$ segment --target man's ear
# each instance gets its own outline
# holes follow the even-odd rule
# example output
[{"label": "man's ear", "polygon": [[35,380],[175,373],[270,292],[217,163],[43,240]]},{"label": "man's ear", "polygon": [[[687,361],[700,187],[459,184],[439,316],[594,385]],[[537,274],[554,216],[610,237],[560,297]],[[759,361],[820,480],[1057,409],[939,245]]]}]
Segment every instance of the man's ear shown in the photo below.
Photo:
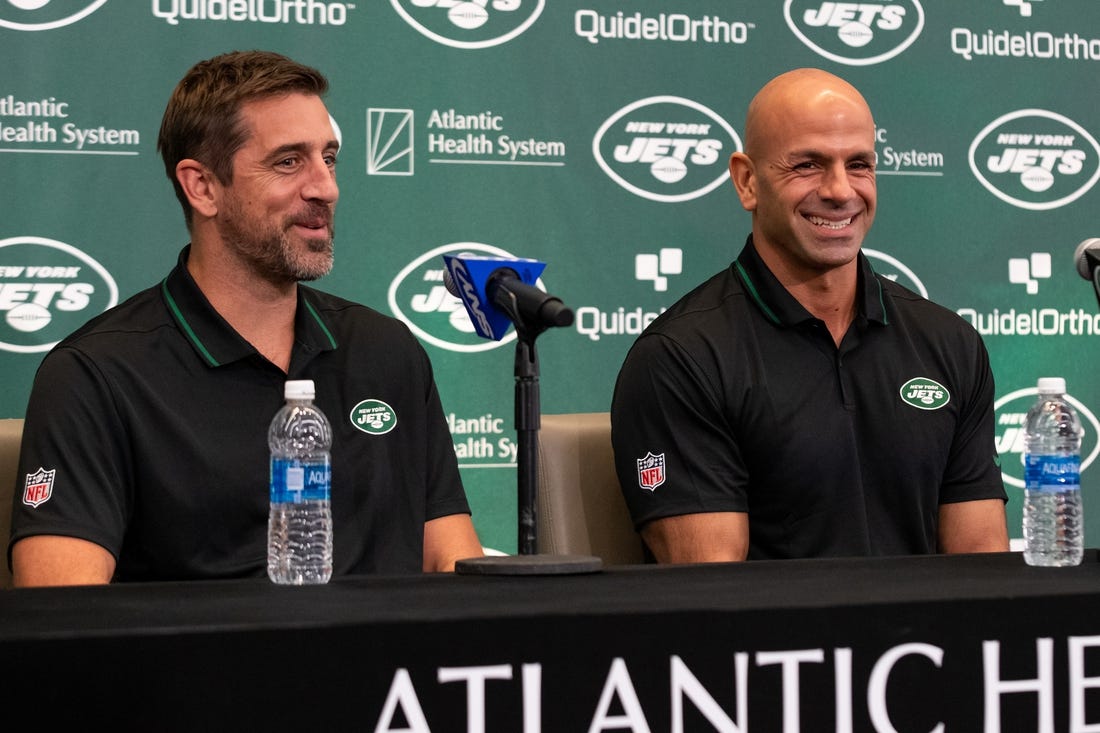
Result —
[{"label": "man's ear", "polygon": [[198,161],[191,159],[183,159],[177,164],[175,171],[176,177],[192,208],[196,214],[209,218],[217,214],[216,192],[220,184],[209,169]]},{"label": "man's ear", "polygon": [[729,162],[729,171],[731,180],[735,188],[743,208],[748,211],[754,211],[757,205],[756,177],[754,164],[748,156],[741,152],[736,152],[731,155]]}]

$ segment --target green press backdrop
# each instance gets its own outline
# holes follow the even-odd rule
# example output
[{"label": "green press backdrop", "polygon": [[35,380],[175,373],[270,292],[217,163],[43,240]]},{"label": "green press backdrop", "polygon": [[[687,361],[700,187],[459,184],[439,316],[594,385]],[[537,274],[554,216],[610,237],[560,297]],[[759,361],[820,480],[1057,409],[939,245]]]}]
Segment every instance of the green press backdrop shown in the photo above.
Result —
[{"label": "green press backdrop", "polygon": [[486,546],[508,553],[517,549],[513,339],[490,343],[473,335],[464,311],[442,286],[442,253],[458,251],[531,257],[548,263],[541,282],[576,311],[576,323],[539,338],[542,412],[606,411],[621,358],[645,324],[695,284],[728,264],[741,247],[750,224],[726,178],[726,159],[739,148],[746,104],[764,81],[789,68],[814,65],[840,74],[864,91],[878,125],[879,214],[865,247],[878,269],[956,311],[979,329],[991,354],[997,386],[997,443],[1009,495],[1010,531],[1020,536],[1022,421],[1039,376],[1064,376],[1085,421],[1083,476],[1087,544],[1100,545],[1100,484],[1098,477],[1100,310],[1092,286],[1077,274],[1072,255],[1081,241],[1100,236],[1100,87],[1100,3],[1092,0],[905,0],[878,2],[800,0],[0,0],[0,417],[22,416],[36,366],[49,346],[90,317],[164,277],[188,236],[154,146],[160,117],[172,86],[195,61],[232,49],[276,50],[322,69],[333,82],[328,105],[342,140],[336,269],[320,286],[405,320],[425,345],[434,363],[478,530]]}]

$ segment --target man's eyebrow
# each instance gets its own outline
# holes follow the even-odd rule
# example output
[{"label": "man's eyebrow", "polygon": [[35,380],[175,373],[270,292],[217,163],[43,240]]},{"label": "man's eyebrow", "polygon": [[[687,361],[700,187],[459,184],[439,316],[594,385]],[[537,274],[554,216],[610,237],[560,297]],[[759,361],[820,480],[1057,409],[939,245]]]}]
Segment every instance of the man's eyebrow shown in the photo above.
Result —
[{"label": "man's eyebrow", "polygon": [[[308,143],[304,142],[294,142],[281,145],[273,149],[267,156],[270,159],[276,159],[286,154],[295,153],[303,154],[309,152],[312,146]],[[338,141],[334,140],[329,140],[321,149],[325,151],[334,150],[338,151],[340,146]]]},{"label": "man's eyebrow", "polygon": [[[818,159],[834,157],[834,153],[811,148],[805,149],[793,150],[788,153],[791,158]],[[876,154],[874,150],[858,150],[845,157],[846,160],[857,160],[861,159],[870,160],[875,158]]]}]

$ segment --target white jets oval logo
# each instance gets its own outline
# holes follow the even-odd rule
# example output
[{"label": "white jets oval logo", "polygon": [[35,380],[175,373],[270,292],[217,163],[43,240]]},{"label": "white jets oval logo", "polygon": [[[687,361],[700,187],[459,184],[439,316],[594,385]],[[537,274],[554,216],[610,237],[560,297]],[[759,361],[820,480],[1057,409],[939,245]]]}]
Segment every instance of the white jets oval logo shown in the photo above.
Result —
[{"label": "white jets oval logo", "polygon": [[731,154],[742,149],[741,139],[731,126],[712,110],[692,100],[673,96],[656,96],[639,100],[622,108],[601,125],[593,139],[593,156],[606,174],[623,188],[641,197],[660,202],[682,202],[706,195],[728,181],[727,162]]},{"label": "white jets oval logo", "polygon": [[785,19],[793,34],[812,50],[825,58],[842,64],[860,66],[877,64],[897,56],[914,43],[924,27],[924,11],[918,0],[888,3],[861,3],[814,0],[786,0],[784,7]]},{"label": "white jets oval logo", "polygon": [[543,10],[546,0],[469,0],[391,0],[394,9],[408,24],[423,35],[441,44],[457,48],[478,49],[505,43],[525,32],[537,19]]},{"label": "white jets oval logo", "polygon": [[39,237],[25,236],[0,240],[0,349],[20,353],[45,352],[92,317],[117,304],[118,299],[117,285],[108,271],[84,252],[66,243]]},{"label": "white jets oval logo", "polygon": [[1061,114],[1041,109],[1023,109],[1000,116],[977,134],[969,149],[969,164],[974,175],[983,186],[998,198],[1016,207],[1031,210],[1048,210],[1063,206],[1079,198],[1091,189],[1100,177],[1100,144],[1085,128]]},{"label": "white jets oval logo", "polygon": [[[56,2],[49,8],[51,0],[1,0],[0,5],[0,27],[23,31],[37,31],[50,30],[78,22],[105,4],[108,0],[97,0],[79,3],[67,2]],[[3,9],[8,5],[13,6],[18,12]]]}]

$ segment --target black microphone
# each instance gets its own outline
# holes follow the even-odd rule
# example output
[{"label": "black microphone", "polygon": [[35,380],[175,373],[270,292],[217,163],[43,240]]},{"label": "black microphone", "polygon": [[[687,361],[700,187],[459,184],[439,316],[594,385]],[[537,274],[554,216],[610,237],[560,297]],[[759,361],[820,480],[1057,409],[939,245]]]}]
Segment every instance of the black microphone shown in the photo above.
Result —
[{"label": "black microphone", "polygon": [[1095,290],[1098,304],[1100,307],[1100,238],[1091,238],[1083,241],[1079,244],[1075,252],[1074,257],[1076,268],[1081,277],[1092,282]]},{"label": "black microphone", "polygon": [[518,328],[541,331],[545,328],[567,326],[573,324],[574,314],[562,301],[526,281],[520,274],[521,269],[532,283],[537,276],[531,267],[542,265],[536,261],[489,257],[480,257],[464,253],[456,255],[445,255],[444,285],[449,292],[462,300],[479,335],[483,337],[498,340],[503,337],[507,324],[503,322],[502,315]]}]

